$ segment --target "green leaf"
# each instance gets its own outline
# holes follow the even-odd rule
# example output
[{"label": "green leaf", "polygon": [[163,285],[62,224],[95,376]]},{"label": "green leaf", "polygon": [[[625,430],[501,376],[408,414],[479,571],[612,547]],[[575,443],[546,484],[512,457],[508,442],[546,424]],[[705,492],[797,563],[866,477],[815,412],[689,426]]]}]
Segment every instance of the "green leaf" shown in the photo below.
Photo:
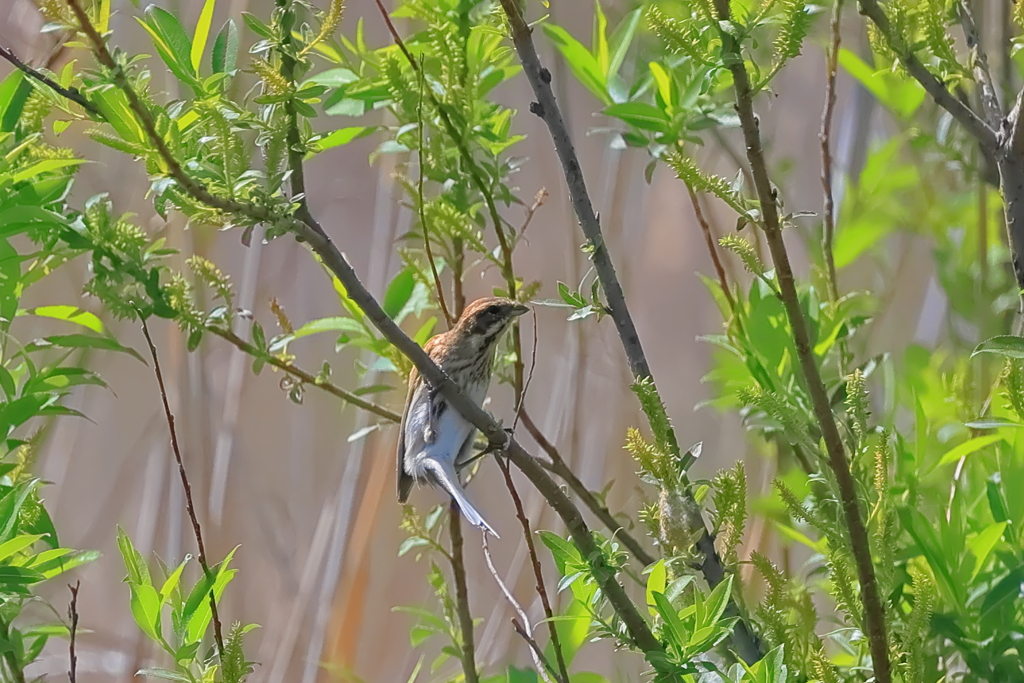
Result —
[{"label": "green leaf", "polygon": [[612,104],[612,100],[608,93],[605,74],[594,55],[564,29],[551,23],[543,23],[541,27],[547,36],[565,59],[576,78],[596,97],[607,105]]},{"label": "green leaf", "polygon": [[23,567],[9,566],[0,566],[0,585],[26,585],[43,581],[46,577],[37,571]]},{"label": "green leaf", "polygon": [[191,63],[191,42],[178,19],[172,13],[150,4],[145,13],[145,20],[136,17],[137,21],[149,34],[161,58],[177,78],[182,82],[194,88],[200,86]]},{"label": "green leaf", "polygon": [[663,133],[668,131],[670,120],[666,113],[653,105],[641,102],[626,102],[618,104],[614,104],[605,108],[604,113],[610,116],[616,117],[637,128]]},{"label": "green leaf", "polygon": [[1000,335],[982,342],[975,348],[971,355],[972,358],[982,353],[991,353],[1014,359],[1024,359],[1024,338],[1010,335]]},{"label": "green leaf", "polygon": [[42,538],[43,534],[35,535],[20,535],[0,544],[0,562],[31,546]]},{"label": "green leaf", "polygon": [[402,311],[412,294],[416,283],[414,275],[411,269],[407,268],[399,272],[390,283],[385,293],[381,306],[384,311],[389,317],[394,318]]},{"label": "green leaf", "polygon": [[238,50],[238,32],[236,24],[232,19],[228,19],[216,37],[212,51],[211,64],[213,73],[229,73],[235,70]]},{"label": "green leaf", "polygon": [[334,147],[345,145],[352,141],[367,136],[378,128],[375,126],[355,126],[353,127],[346,127],[335,131],[313,142],[310,146],[310,152],[308,156],[315,154]]},{"label": "green leaf", "polygon": [[656,592],[652,594],[656,608],[664,621],[664,625],[669,639],[681,652],[689,640],[689,632],[685,625],[680,618],[678,612],[672,604],[663,594]]},{"label": "green leaf", "polygon": [[143,585],[151,585],[152,582],[148,568],[140,553],[136,550],[129,536],[119,526],[117,529],[117,541],[128,575],[128,582],[132,584]]},{"label": "green leaf", "polygon": [[665,565],[664,560],[660,560],[650,567],[646,588],[646,603],[652,616],[657,615],[656,604],[653,594],[656,592],[664,594],[666,586],[667,576],[667,571]]},{"label": "green leaf", "polygon": [[90,348],[125,353],[148,365],[143,357],[132,348],[121,345],[115,338],[75,334],[44,337],[42,341],[37,340],[33,345],[37,348],[44,348],[47,344],[64,348]]},{"label": "green leaf", "polygon": [[315,334],[323,332],[344,332],[358,334],[364,334],[364,329],[361,323],[351,318],[345,317],[331,317],[313,320],[303,325],[292,335],[294,339],[298,339]]},{"label": "green leaf", "polygon": [[988,557],[1001,537],[1008,523],[1003,521],[990,524],[968,543],[968,547],[975,559],[975,565],[970,578],[972,584],[983,567]]},{"label": "green leaf", "polygon": [[926,94],[922,86],[917,81],[893,73],[889,70],[876,70],[851,51],[844,48],[840,50],[838,60],[840,65],[880,101],[883,105],[903,118],[910,118],[924,101]]},{"label": "green leaf", "polygon": [[47,159],[33,163],[28,167],[16,173],[12,177],[12,182],[17,183],[25,181],[45,173],[49,173],[82,164],[85,161],[77,159]]},{"label": "green leaf", "polygon": [[943,455],[935,466],[935,468],[958,461],[961,458],[976,452],[993,444],[1003,440],[1001,436],[994,435],[976,437],[958,445],[948,451]]},{"label": "green leaf", "polygon": [[184,673],[180,673],[175,671],[156,667],[140,669],[136,674],[136,677],[151,678],[156,678],[165,680],[178,681],[183,683],[187,683],[192,679]]},{"label": "green leaf", "polygon": [[56,319],[80,325],[98,334],[102,334],[104,330],[102,322],[95,314],[72,305],[50,305],[28,309],[26,313],[37,316]]},{"label": "green leaf", "polygon": [[210,30],[214,11],[216,4],[216,0],[205,0],[204,4],[200,13],[191,43],[190,59],[193,73],[198,74],[203,54],[204,53]]},{"label": "green leaf", "polygon": [[[33,90],[31,82],[26,78],[21,78],[16,81],[13,91],[8,99],[6,92],[0,92],[0,110],[2,114],[0,118],[0,133],[8,133],[14,131],[24,109],[24,106]],[[4,81],[10,81],[15,74],[21,76],[21,71],[16,71]]]},{"label": "green leaf", "polygon": [[151,585],[130,583],[131,600],[130,605],[133,616],[140,629],[152,640],[159,642],[160,638],[160,599],[155,588]]}]

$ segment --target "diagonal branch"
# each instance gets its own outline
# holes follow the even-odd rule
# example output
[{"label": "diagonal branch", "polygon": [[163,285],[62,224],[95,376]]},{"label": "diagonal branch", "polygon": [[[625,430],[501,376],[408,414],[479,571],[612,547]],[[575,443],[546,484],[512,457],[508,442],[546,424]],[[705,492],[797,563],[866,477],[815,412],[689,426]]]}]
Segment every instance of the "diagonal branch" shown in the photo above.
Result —
[{"label": "diagonal branch", "polygon": [[[892,671],[884,609],[874,568],[869,539],[857,495],[856,484],[848,462],[836,419],[809,338],[806,321],[800,304],[793,271],[783,236],[776,195],[768,174],[759,129],[759,123],[753,108],[753,92],[739,43],[734,34],[719,26],[723,60],[732,75],[738,114],[762,215],[762,225],[775,267],[781,297],[792,331],[795,348],[811,399],[815,416],[820,426],[830,467],[835,476],[861,590],[867,634],[876,683],[892,683]],[[730,0],[713,0],[720,21],[723,25],[731,20]]]},{"label": "diagonal branch", "polygon": [[955,97],[935,75],[931,73],[908,46],[904,45],[902,38],[895,35],[888,18],[876,0],[858,0],[861,13],[868,17],[878,28],[887,44],[895,53],[903,66],[912,77],[919,82],[938,105],[950,113],[981,145],[988,152],[993,152],[998,147],[996,131],[965,104]]},{"label": "diagonal branch", "polygon": [[75,87],[65,88],[43,73],[25,63],[8,48],[0,45],[0,56],[9,62],[25,74],[41,83],[65,98],[78,104],[90,114],[101,119],[103,114]]}]

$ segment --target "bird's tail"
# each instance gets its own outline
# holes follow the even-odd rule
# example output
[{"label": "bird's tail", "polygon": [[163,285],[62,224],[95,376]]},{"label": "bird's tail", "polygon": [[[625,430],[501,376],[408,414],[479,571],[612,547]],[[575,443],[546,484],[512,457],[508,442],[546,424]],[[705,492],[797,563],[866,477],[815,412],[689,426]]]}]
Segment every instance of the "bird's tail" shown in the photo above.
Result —
[{"label": "bird's tail", "polygon": [[422,463],[423,469],[430,473],[435,480],[454,500],[469,523],[490,533],[497,539],[499,536],[476,509],[466,496],[463,487],[451,466],[447,467],[433,459],[425,459]]}]

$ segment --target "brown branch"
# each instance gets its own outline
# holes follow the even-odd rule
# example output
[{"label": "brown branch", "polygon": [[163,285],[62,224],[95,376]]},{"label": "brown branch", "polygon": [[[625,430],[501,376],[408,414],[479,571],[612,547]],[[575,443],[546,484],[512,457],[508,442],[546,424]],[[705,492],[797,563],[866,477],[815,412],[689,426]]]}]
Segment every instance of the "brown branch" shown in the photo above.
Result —
[{"label": "brown branch", "polygon": [[[515,487],[508,464],[498,457],[497,461],[504,477],[507,488],[513,500],[516,510],[516,515],[522,527],[535,579],[535,588],[540,598],[548,627],[550,639],[558,667],[558,676],[562,683],[569,683],[569,675],[554,620],[554,614],[544,582],[542,570],[530,524],[525,512],[521,499]],[[524,622],[527,618],[523,614]]]},{"label": "brown branch", "polygon": [[653,377],[633,321],[625,301],[625,297],[603,237],[601,226],[593,207],[573,144],[551,88],[551,74],[541,63],[532,39],[531,31],[522,14],[517,0],[500,0],[508,19],[514,44],[537,101],[531,104],[531,111],[543,119],[549,130],[566,180],[571,202],[584,234],[593,250],[591,257],[607,301],[607,307],[615,324],[634,378],[641,379]]},{"label": "brown branch", "polygon": [[835,0],[830,23],[831,43],[827,51],[826,68],[826,92],[821,129],[819,137],[821,150],[822,166],[821,178],[824,195],[823,220],[823,238],[822,247],[831,299],[835,304],[839,299],[839,293],[834,253],[835,213],[833,181],[833,160],[831,150],[831,134],[837,95],[838,58],[841,42],[841,21],[843,0]]},{"label": "brown branch", "polygon": [[209,599],[218,656],[223,659],[224,649],[222,633],[222,626],[219,616],[213,586],[213,577],[208,564],[201,528],[194,508],[191,486],[183,462],[175,425],[175,419],[170,407],[162,372],[155,345],[150,334],[145,318],[140,315],[141,325],[154,365],[154,373],[156,377],[162,404],[170,435],[172,450],[184,491],[187,511],[198,547],[198,558],[206,579],[210,584]]},{"label": "brown branch", "polygon": [[[531,454],[505,432],[504,428],[480,406],[476,405],[384,311],[314,217],[310,216],[308,222],[294,217],[278,215],[268,208],[217,196],[187,175],[154,129],[152,116],[114,62],[104,42],[76,0],[66,0],[73,10],[100,64],[111,70],[118,88],[123,91],[133,112],[166,168],[166,174],[177,181],[193,199],[222,212],[286,227],[307,244],[346,289],[348,295],[372,323],[393,346],[410,360],[427,382],[437,389],[449,404],[477,428],[490,444],[504,448],[510,460],[523,472],[562,519],[583,556],[593,563],[601,554],[578,509]],[[664,653],[664,649],[621,585],[602,566],[594,566],[595,578],[625,626],[630,640],[644,652]],[[654,657],[654,667],[664,669],[658,657]]]},{"label": "brown branch", "polygon": [[700,206],[698,197],[691,187],[687,184],[687,188],[693,210],[705,240],[720,286],[732,312],[736,314],[736,303],[728,284],[725,269],[718,253],[717,245],[710,226]]},{"label": "brown branch", "polygon": [[77,602],[80,585],[80,581],[76,581],[74,586],[67,584],[71,594],[71,598],[68,609],[68,616],[70,621],[69,632],[69,668],[68,672],[69,683],[76,683],[77,679],[77,666],[76,639],[79,616],[77,609]]},{"label": "brown branch", "polygon": [[469,606],[467,577],[464,561],[464,541],[461,525],[461,512],[453,499],[449,512],[449,529],[451,544],[450,560],[456,589],[456,610],[462,637],[461,660],[466,683],[479,683],[479,676],[476,666],[473,618]]},{"label": "brown branch", "polygon": [[449,330],[454,327],[456,320],[448,309],[441,280],[435,263],[430,240],[429,228],[424,207],[424,195],[423,188],[424,184],[423,167],[424,162],[423,147],[423,135],[424,121],[422,115],[423,80],[421,74],[420,85],[420,97],[418,103],[418,126],[419,138],[418,161],[418,212],[421,229],[423,233],[424,250],[428,261],[439,304]]},{"label": "brown branch", "polygon": [[240,350],[255,358],[260,358],[270,365],[275,367],[309,385],[314,386],[356,407],[395,423],[400,422],[402,416],[385,407],[366,400],[357,395],[330,382],[322,380],[308,372],[275,356],[268,356],[253,345],[247,342],[229,330],[211,326],[204,328],[209,332],[227,341]]},{"label": "brown branch", "polygon": [[30,77],[41,83],[66,99],[76,103],[93,116],[102,119],[102,112],[94,105],[75,87],[65,88],[46,75],[25,63],[8,48],[0,45],[0,56]]},{"label": "brown branch", "polygon": [[861,13],[868,17],[878,28],[890,48],[910,75],[922,85],[926,91],[938,105],[947,111],[990,153],[996,149],[998,145],[995,131],[971,109],[952,94],[938,78],[930,72],[915,54],[904,43],[902,37],[895,35],[887,16],[876,0],[858,0]]},{"label": "brown branch", "polygon": [[[769,178],[760,136],[758,120],[753,108],[753,93],[739,43],[735,37],[719,25],[724,63],[732,74],[738,114],[762,215],[764,232],[775,267],[782,300],[792,331],[797,355],[808,389],[816,418],[819,422],[830,466],[836,478],[861,590],[866,626],[875,679],[879,683],[891,683],[892,676],[885,614],[873,565],[869,539],[857,496],[856,483],[850,469],[835,416],[812,349],[780,223],[776,194]],[[713,0],[720,21],[724,24],[730,20],[730,0]]]}]

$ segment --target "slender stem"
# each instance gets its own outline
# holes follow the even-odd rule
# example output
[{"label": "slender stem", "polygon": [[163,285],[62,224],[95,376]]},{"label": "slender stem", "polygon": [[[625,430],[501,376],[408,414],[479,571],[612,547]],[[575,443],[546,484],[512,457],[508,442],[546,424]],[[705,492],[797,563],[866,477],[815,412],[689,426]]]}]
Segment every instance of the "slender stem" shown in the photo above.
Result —
[{"label": "slender stem", "polygon": [[77,666],[76,639],[79,616],[77,609],[77,602],[80,585],[80,581],[76,581],[74,586],[67,584],[71,594],[71,598],[68,609],[68,615],[70,623],[69,628],[69,668],[68,673],[69,683],[76,683],[77,679]]},{"label": "slender stem", "polygon": [[716,242],[709,224],[700,206],[698,197],[691,187],[687,185],[688,192],[693,210],[703,235],[724,296],[735,315],[736,309],[736,303],[729,286],[724,267],[719,255]]},{"label": "slender stem", "polygon": [[172,449],[186,498],[186,509],[192,526],[198,549],[198,558],[206,579],[210,584],[209,599],[214,627],[214,632],[218,655],[223,658],[224,649],[222,633],[222,626],[219,616],[213,588],[213,577],[209,567],[201,527],[195,511],[190,483],[184,465],[175,425],[175,419],[170,407],[162,372],[155,345],[150,334],[145,318],[140,316],[142,328],[154,365],[154,373],[156,377],[166,420],[169,428]]},{"label": "slender stem", "polygon": [[420,72],[419,87],[419,97],[417,105],[418,131],[418,181],[417,185],[418,199],[417,207],[421,230],[423,234],[424,248],[436,290],[436,295],[447,325],[448,329],[453,329],[456,320],[448,309],[443,288],[433,255],[430,240],[429,226],[426,219],[424,204],[424,138],[423,134],[425,123],[422,111],[424,88],[424,76]]},{"label": "slender stem", "polygon": [[826,69],[826,94],[820,136],[822,167],[821,178],[824,194],[823,225],[823,240],[822,247],[831,299],[835,304],[839,298],[839,293],[834,253],[835,213],[833,181],[833,160],[831,150],[831,134],[837,95],[838,56],[841,43],[841,21],[843,0],[835,0],[830,23],[831,43],[827,52]]},{"label": "slender stem", "polygon": [[550,600],[544,583],[543,574],[541,566],[529,521],[526,515],[522,501],[515,487],[508,464],[500,457],[497,461],[502,472],[508,489],[515,505],[517,517],[522,527],[535,578],[535,588],[540,598],[548,627],[552,646],[555,653],[559,676],[560,680],[564,683],[569,683],[569,675],[558,635]]},{"label": "slender stem", "polygon": [[[758,121],[753,108],[753,94],[739,43],[735,37],[720,26],[719,31],[725,65],[732,74],[738,114],[762,215],[764,233],[774,263],[782,301],[792,330],[797,355],[809,392],[815,415],[820,425],[830,466],[836,478],[861,590],[866,626],[875,678],[878,683],[891,683],[892,677],[885,615],[875,574],[868,535],[862,516],[855,483],[845,452],[835,416],[812,349],[782,231],[775,192],[769,177],[761,141]],[[713,0],[719,19],[723,24],[731,20],[730,0]]]},{"label": "slender stem", "polygon": [[449,529],[451,544],[451,553],[450,558],[456,590],[456,610],[460,628],[462,641],[461,654],[463,672],[467,683],[479,683],[479,677],[475,660],[475,646],[473,618],[469,608],[467,576],[464,561],[464,541],[461,525],[461,513],[456,503],[452,501],[449,512]]},{"label": "slender stem", "polygon": [[6,60],[27,75],[41,83],[65,98],[78,104],[90,114],[98,118],[102,118],[102,114],[76,87],[65,88],[41,72],[26,64],[9,49],[0,45],[0,57]]},{"label": "slender stem", "polygon": [[[485,560],[489,570],[506,599],[522,621],[522,627],[512,618],[518,634],[527,642],[531,649],[531,655],[538,673],[546,683],[551,683],[551,675],[558,676],[554,669],[544,656],[542,651],[537,644],[533,636],[532,628],[526,612],[515,598],[512,592],[501,578],[495,566],[489,550],[487,534],[483,534],[483,547]],[[568,677],[560,679],[560,683],[569,683]]]},{"label": "slender stem", "polygon": [[323,390],[350,404],[394,423],[400,422],[401,416],[385,407],[366,400],[328,381],[323,380],[308,372],[290,363],[284,361],[274,356],[268,356],[252,345],[229,330],[216,327],[206,327],[207,331],[227,341],[240,350],[255,358],[261,358],[268,364],[283,371],[309,385]]}]

